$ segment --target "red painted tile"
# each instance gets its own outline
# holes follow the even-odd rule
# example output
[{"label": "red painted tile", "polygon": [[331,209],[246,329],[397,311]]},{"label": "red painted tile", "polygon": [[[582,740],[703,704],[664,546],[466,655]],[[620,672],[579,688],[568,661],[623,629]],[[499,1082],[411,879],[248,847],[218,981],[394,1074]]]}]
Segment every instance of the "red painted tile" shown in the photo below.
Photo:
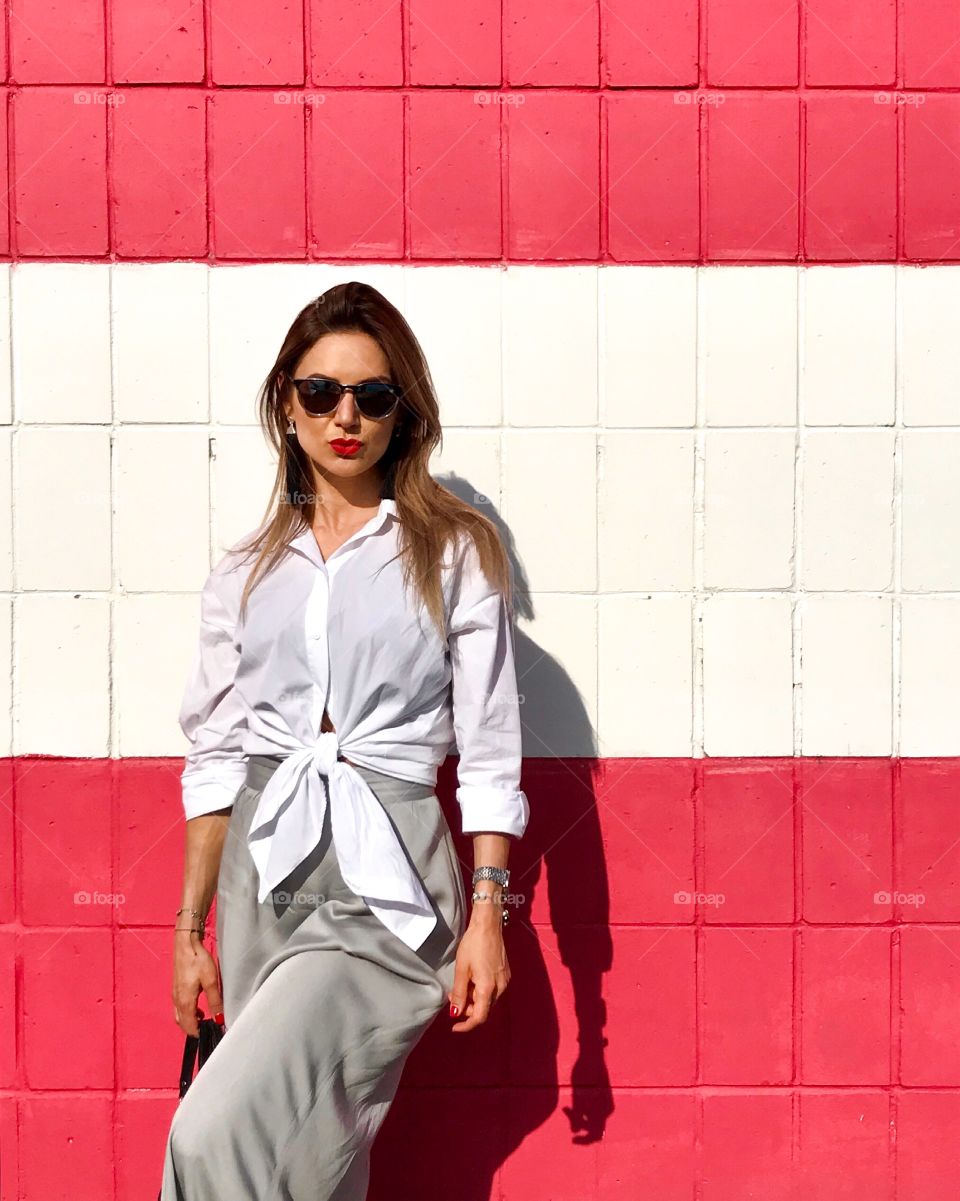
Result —
[{"label": "red painted tile", "polygon": [[703,1006],[700,1031],[703,1080],[711,1084],[789,1084],[793,1078],[793,931],[784,928],[758,929],[738,926],[730,929],[711,928],[704,931]]},{"label": "red painted tile", "polygon": [[0,924],[13,922],[16,910],[16,889],[17,883],[14,854],[15,840],[15,816],[14,759],[0,759]]},{"label": "red painted tile", "polygon": [[896,110],[894,105],[877,103],[873,95],[834,94],[809,96],[806,102],[806,140],[805,255],[818,261],[893,260],[896,256],[897,198],[897,149]]},{"label": "red painted tile", "polygon": [[709,923],[757,922],[790,922],[794,920],[794,767],[789,760],[742,761],[731,763],[706,763],[704,769],[702,799],[704,853],[703,891],[713,898],[703,906],[704,920]]},{"label": "red painted tile", "polygon": [[[682,925],[694,922],[695,912],[691,900],[694,887],[694,818],[693,803],[694,771],[692,762],[663,760],[609,760],[602,763],[603,772],[597,795],[597,813],[601,828],[603,863],[609,882],[609,912],[600,919],[616,923],[659,922]],[[583,830],[579,827],[574,840],[579,841]]]},{"label": "red painted tile", "polygon": [[903,57],[904,87],[927,89],[960,86],[960,9],[954,0],[903,0],[900,33]]},{"label": "red painted tile", "polygon": [[114,1084],[114,1007],[117,1001],[114,984],[112,937],[110,930],[45,930],[25,932],[21,941],[22,972],[23,1040],[22,1050],[25,1083],[29,1089],[112,1089]]},{"label": "red painted tile", "polygon": [[681,0],[668,6],[652,0],[605,0],[600,9],[601,25],[603,83],[615,86],[649,86],[680,87],[696,85],[698,78],[698,9],[693,0]]},{"label": "red painted tile", "polygon": [[111,926],[116,908],[112,885],[110,835],[111,771],[110,760],[43,759],[18,762],[16,784],[22,907],[22,920],[28,925]]},{"label": "red painted tile", "polygon": [[304,83],[303,48],[304,44],[303,5],[300,0],[272,0],[267,21],[263,5],[256,0],[209,0],[212,76],[216,84],[259,84],[280,86]]},{"label": "red painted tile", "polygon": [[904,123],[905,158],[903,191],[904,223],[904,255],[909,259],[960,259],[960,230],[957,226],[956,215],[960,206],[960,95],[925,93],[914,103],[905,106]]},{"label": "red painted tile", "polygon": [[0,1201],[22,1201],[19,1177],[19,1146],[17,1100],[14,1096],[0,1097],[0,1145],[3,1149],[3,1153],[0,1157]]},{"label": "red painted tile", "polygon": [[168,1132],[176,1107],[175,1095],[141,1094],[118,1094],[116,1105],[116,1201],[142,1201],[146,1193],[146,1181],[155,1182],[158,1190],[162,1176],[163,1158]]},{"label": "red painted tile", "polygon": [[402,6],[380,0],[356,0],[348,5],[334,5],[325,0],[310,0],[310,21],[311,39],[308,48],[309,78],[316,85],[357,87],[401,85],[404,81],[402,50]]},{"label": "red painted tile", "polygon": [[507,106],[509,200],[508,205],[508,253],[512,258],[537,260],[584,259],[596,261],[599,250],[599,175],[597,94],[540,92],[515,94],[515,102]]},{"label": "red painted tile", "polygon": [[[478,1104],[478,1092],[455,1077],[445,1089],[410,1089],[402,1082],[373,1147],[368,1201],[397,1201],[397,1182],[401,1180],[403,1197],[454,1197],[466,1191],[479,1197],[500,1196],[497,1185],[499,1166],[504,1157],[506,1102],[501,1090],[483,1090],[484,1104]],[[423,1136],[428,1129],[435,1153],[425,1156]],[[475,1036],[467,1034],[464,1042]]]},{"label": "red painted tile", "polygon": [[960,936],[960,930],[944,928],[907,928],[901,930],[901,1083],[905,1086],[960,1086]]},{"label": "red painted tile", "polygon": [[799,82],[798,63],[799,7],[795,0],[704,0],[704,19],[706,26],[706,62],[707,82],[712,86],[792,86]]},{"label": "red painted tile", "polygon": [[165,927],[172,923],[172,915],[180,905],[185,827],[181,798],[180,774],[183,760],[133,759],[116,761],[115,851],[114,878],[118,896],[117,921],[125,925],[157,924]]},{"label": "red painted tile", "polygon": [[498,104],[480,103],[478,99],[487,93],[426,91],[410,96],[409,121],[410,133],[408,199],[411,254],[415,257],[448,259],[499,258],[501,254],[500,110]]},{"label": "red painted tile", "polygon": [[506,83],[512,87],[553,85],[566,86],[598,84],[599,34],[599,6],[582,0],[556,0],[552,3],[533,3],[529,0],[503,0],[503,57]]},{"label": "red painted tile", "polygon": [[111,21],[112,77],[115,82],[180,83],[197,83],[203,81],[205,72],[204,53],[203,7],[199,4],[184,5],[181,0],[156,0],[147,7],[135,0],[110,0]]},{"label": "red painted tile", "polygon": [[887,929],[825,929],[807,928],[802,931],[801,956],[800,1082],[812,1085],[886,1085],[891,1083],[890,1013],[891,1009],[891,932]]},{"label": "red painted tile", "polygon": [[899,792],[902,828],[897,885],[900,898],[895,911],[898,921],[927,923],[960,920],[960,805],[960,766],[955,759],[931,762],[906,758],[899,765]]},{"label": "red painted tile", "polygon": [[125,103],[113,112],[112,184],[111,201],[115,253],[128,258],[202,257],[207,251],[206,100],[203,89],[130,88],[125,94]]},{"label": "red painted tile", "polygon": [[920,1090],[904,1090],[897,1099],[896,1141],[897,1201],[955,1201],[957,1190],[957,1163],[956,1148],[960,1139],[960,1094],[953,1092],[927,1092]]},{"label": "red painted tile", "polygon": [[23,89],[14,97],[14,199],[16,215],[16,252],[21,255],[60,257],[75,255],[104,255],[108,249],[106,170],[106,105],[100,102],[104,94],[93,89],[38,88]]},{"label": "red painted tile", "polygon": [[105,82],[105,17],[103,0],[71,0],[69,5],[51,3],[47,0],[10,0],[10,58],[12,75],[19,84],[54,83],[81,84],[101,83]]},{"label": "red painted tile", "polygon": [[[659,928],[596,928],[584,926],[555,932],[537,928],[537,947],[524,946],[515,953],[523,986],[517,990],[510,1011],[510,1079],[513,1084],[578,1083],[585,1087],[602,1085],[608,1078],[613,1086],[690,1085],[695,1073],[694,960],[693,929]],[[599,1038],[607,1038],[607,1046],[601,1051]]]},{"label": "red painted tile", "polygon": [[854,0],[806,0],[806,82],[812,85],[858,85],[869,88],[892,86],[896,79],[896,0],[876,0],[867,7]]},{"label": "red painted tile", "polygon": [[[121,929],[116,933],[117,1045],[117,1084],[119,1088],[177,1088],[184,1036],[174,1019],[172,991],[174,941],[171,920],[159,929]],[[205,993],[201,993],[198,1003],[204,1015],[210,1015],[210,1005]]]},{"label": "red painted tile", "polygon": [[617,261],[654,263],[698,259],[699,250],[699,219],[698,108],[684,92],[633,92],[610,95],[604,102],[607,131],[608,182],[606,187],[609,254]]},{"label": "red painted tile", "polygon": [[892,860],[892,769],[890,760],[825,759],[802,761],[800,765],[800,790],[803,861],[803,916],[807,922],[887,922],[891,916]]},{"label": "red painted tile", "polygon": [[345,92],[310,93],[323,101],[311,106],[308,134],[310,142],[308,193],[312,252],[320,257],[371,258],[401,258],[404,228],[402,158],[403,99],[398,93]]},{"label": "red painted tile", "polygon": [[0,979],[0,1089],[15,1088],[18,1082],[17,1025],[17,1009],[16,1000],[18,972],[16,961],[16,934],[11,930],[0,930],[0,963],[4,964]]},{"label": "red painted tile", "polygon": [[707,258],[716,260],[795,260],[799,249],[799,112],[797,96],[783,93],[746,93],[726,92],[721,103],[706,105],[707,151],[707,189],[705,221]]},{"label": "red painted tile", "polygon": [[[525,760],[523,786],[528,792],[533,816],[526,834],[511,847],[511,891],[524,895],[523,914],[529,922],[558,929],[573,923],[606,925],[610,919],[610,899],[597,799],[603,784],[600,766],[586,759]],[[458,842],[462,860],[472,864],[472,848],[460,838]],[[576,891],[560,886],[560,881],[578,876],[580,884]]]},{"label": "red painted tile", "polygon": [[709,1201],[742,1201],[750,1197],[762,1197],[766,1201],[796,1201],[792,1179],[792,1097],[788,1092],[752,1093],[738,1092],[731,1094],[707,1095],[703,1107],[703,1147],[701,1173],[710,1183]]},{"label": "red painted tile", "polygon": [[893,1167],[890,1150],[891,1101],[887,1093],[858,1091],[839,1093],[801,1093],[798,1098],[800,1123],[797,1161],[794,1177],[797,1197],[847,1198],[851,1201],[892,1201]]},{"label": "red painted tile", "polygon": [[410,81],[415,86],[458,85],[497,86],[501,81],[501,0],[483,0],[463,8],[452,6],[444,0],[412,0],[408,6]]},{"label": "red painted tile", "polygon": [[214,94],[212,113],[212,166],[210,188],[214,217],[214,246],[217,257],[246,259],[269,258],[303,258],[306,243],[305,212],[304,105],[293,102],[294,93],[222,90]]},{"label": "red painted tile", "polygon": [[108,1096],[77,1096],[24,1097],[20,1103],[20,1169],[22,1201],[52,1201],[62,1198],[72,1201],[114,1201],[113,1127],[113,1099]]}]

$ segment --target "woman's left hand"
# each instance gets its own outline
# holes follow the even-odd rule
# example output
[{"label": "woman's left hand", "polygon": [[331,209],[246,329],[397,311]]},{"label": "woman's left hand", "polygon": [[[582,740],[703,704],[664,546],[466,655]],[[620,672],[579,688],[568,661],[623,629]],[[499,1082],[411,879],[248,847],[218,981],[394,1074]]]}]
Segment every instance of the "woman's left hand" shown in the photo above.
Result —
[{"label": "woman's left hand", "polygon": [[448,993],[451,1018],[462,1015],[464,1019],[450,1026],[454,1032],[466,1032],[474,1029],[488,1019],[493,1004],[505,991],[511,975],[504,943],[499,905],[484,906],[483,917],[475,912],[459,944],[453,989]]}]

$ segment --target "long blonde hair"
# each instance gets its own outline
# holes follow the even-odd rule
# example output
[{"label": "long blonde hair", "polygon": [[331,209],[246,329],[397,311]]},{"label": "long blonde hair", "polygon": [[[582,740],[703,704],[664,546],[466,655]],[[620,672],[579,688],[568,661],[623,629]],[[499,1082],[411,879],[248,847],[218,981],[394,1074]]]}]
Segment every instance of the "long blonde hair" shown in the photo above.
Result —
[{"label": "long blonde hair", "polygon": [[401,551],[405,586],[412,584],[445,641],[446,633],[440,567],[445,551],[461,531],[473,539],[484,575],[504,593],[511,608],[513,602],[508,558],[495,524],[431,477],[428,470],[429,457],[442,442],[438,401],[423,350],[405,318],[375,287],[352,280],[332,287],[302,309],[291,325],[275,361],[258,393],[258,418],[278,457],[277,473],[261,526],[252,537],[233,549],[256,558],[241,597],[241,615],[253,588],[284,557],[290,539],[313,523],[315,506],[311,462],[294,435],[286,435],[287,419],[282,402],[297,363],[319,338],[336,331],[363,331],[376,340],[388,360],[394,382],[403,388],[394,437],[377,467],[381,474],[381,496],[394,499],[401,525]]}]

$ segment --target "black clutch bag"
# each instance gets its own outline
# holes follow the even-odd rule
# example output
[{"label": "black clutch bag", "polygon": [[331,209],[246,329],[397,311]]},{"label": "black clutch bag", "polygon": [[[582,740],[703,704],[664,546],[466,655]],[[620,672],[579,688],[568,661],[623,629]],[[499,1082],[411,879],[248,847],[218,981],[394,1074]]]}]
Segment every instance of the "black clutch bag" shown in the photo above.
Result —
[{"label": "black clutch bag", "polygon": [[[199,1036],[186,1035],[179,1080],[179,1099],[184,1097],[195,1075],[194,1064],[198,1073],[221,1040],[225,1032],[225,1025],[213,1018],[204,1018],[199,1021]],[[157,1200],[161,1201],[162,1186]]]}]

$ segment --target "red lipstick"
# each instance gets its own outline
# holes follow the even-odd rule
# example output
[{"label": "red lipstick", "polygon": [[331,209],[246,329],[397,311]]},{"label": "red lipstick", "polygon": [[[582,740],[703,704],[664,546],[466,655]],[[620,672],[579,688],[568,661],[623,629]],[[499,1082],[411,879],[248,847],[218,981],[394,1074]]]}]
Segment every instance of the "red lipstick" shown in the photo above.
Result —
[{"label": "red lipstick", "polygon": [[358,452],[362,445],[361,441],[353,439],[337,439],[331,441],[329,444],[334,450],[338,454],[349,457],[354,455]]}]

